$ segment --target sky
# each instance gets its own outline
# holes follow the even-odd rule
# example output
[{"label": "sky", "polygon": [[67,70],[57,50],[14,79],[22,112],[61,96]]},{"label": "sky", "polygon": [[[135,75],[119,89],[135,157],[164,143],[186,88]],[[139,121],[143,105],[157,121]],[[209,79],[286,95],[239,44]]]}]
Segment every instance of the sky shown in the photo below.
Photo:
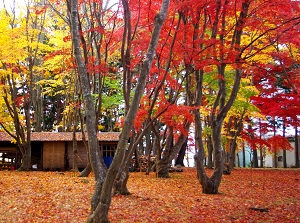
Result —
[{"label": "sky", "polygon": [[[13,10],[12,9],[15,1],[15,5],[16,9],[20,6],[23,7],[21,6],[25,6],[25,0],[0,0],[0,8],[1,10],[4,6],[5,5],[7,10],[9,11]],[[17,9],[16,11],[18,11]]]}]

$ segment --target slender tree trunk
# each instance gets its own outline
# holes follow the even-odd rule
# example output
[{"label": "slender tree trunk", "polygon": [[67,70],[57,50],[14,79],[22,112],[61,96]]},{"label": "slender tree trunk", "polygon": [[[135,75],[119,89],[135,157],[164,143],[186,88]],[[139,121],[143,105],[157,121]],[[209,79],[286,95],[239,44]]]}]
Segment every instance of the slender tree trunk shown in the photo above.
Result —
[{"label": "slender tree trunk", "polygon": [[92,167],[90,162],[88,162],[87,165],[84,170],[80,172],[79,177],[85,177],[89,176],[89,175],[92,171]]},{"label": "slender tree trunk", "polygon": [[275,150],[273,157],[273,167],[276,168],[278,167],[277,154],[277,153]]},{"label": "slender tree trunk", "polygon": [[211,135],[208,135],[207,137],[207,141],[206,145],[207,143],[208,153],[208,157],[207,168],[208,168],[212,169],[213,167],[213,147],[212,142]]},{"label": "slender tree trunk", "polygon": [[82,136],[82,141],[86,150],[87,158],[87,164],[85,168],[79,175],[79,177],[88,177],[91,172],[92,172],[92,168],[90,160],[89,150],[88,145],[85,134],[84,129],[84,120],[81,112],[79,111],[81,110],[78,110],[78,114],[80,119],[80,123]]},{"label": "slender tree trunk", "polygon": [[[73,163],[71,164],[72,166],[72,170],[74,171],[78,171],[77,159],[78,157],[78,144],[76,138],[76,129],[74,126],[73,131],[73,155],[72,153],[73,157]],[[75,123],[75,127],[76,125],[76,121],[74,121]],[[75,117],[74,118],[75,120]]]},{"label": "slender tree trunk", "polygon": [[259,151],[260,153],[260,168],[263,168],[264,166],[264,161],[263,150],[261,147]]},{"label": "slender tree trunk", "polygon": [[[30,111],[31,103],[31,97],[30,94],[28,99],[25,99],[25,111],[26,125],[26,129],[25,133],[22,133],[24,143],[22,144],[24,145],[23,148],[24,149],[22,155],[22,163],[20,167],[20,170],[24,170],[26,171],[30,169],[31,167],[31,120],[31,115]],[[31,85],[31,89],[33,89],[32,84],[29,85]]]},{"label": "slender tree trunk", "polygon": [[[257,148],[253,149],[252,148],[253,154],[251,162],[251,167],[256,168],[258,168],[258,158],[257,149],[255,149]],[[254,138],[253,133],[252,126],[250,123],[248,126],[250,134],[250,138],[252,139]]]},{"label": "slender tree trunk", "polygon": [[[286,151],[284,148],[283,153],[283,167],[286,168],[287,168],[287,160]],[[285,137],[285,133],[286,129],[285,124],[285,120],[283,120],[283,137]]]},{"label": "slender tree trunk", "polygon": [[187,148],[188,141],[186,138],[186,140],[183,144],[179,152],[176,160],[175,163],[176,166],[179,165],[184,167],[184,160]]},{"label": "slender tree trunk", "polygon": [[283,167],[286,168],[287,168],[287,163],[286,150],[283,150]]},{"label": "slender tree trunk", "polygon": [[241,167],[240,160],[240,158],[237,152],[236,156],[237,154],[237,159],[238,167]]},{"label": "slender tree trunk", "polygon": [[246,167],[246,156],[245,151],[246,153],[245,149],[245,145],[243,145],[243,149],[242,154],[243,158],[242,156],[243,162],[243,167]]},{"label": "slender tree trunk", "polygon": [[[274,165],[273,163],[275,169],[276,168],[278,167],[278,161],[277,152],[275,149],[273,157]],[[276,122],[274,117],[273,130],[274,137],[276,134]]]},{"label": "slender tree trunk", "polygon": [[297,125],[295,128],[295,152],[294,150],[295,154],[295,167],[298,168],[300,167],[299,156],[299,145],[298,136]]},{"label": "slender tree trunk", "polygon": [[257,149],[254,149],[253,151],[252,164],[253,169],[254,168],[258,168],[258,158]]},{"label": "slender tree trunk", "polygon": [[127,187],[127,182],[129,178],[129,167],[131,163],[131,159],[133,154],[136,150],[137,144],[135,144],[133,143],[135,136],[135,134],[134,133],[131,137],[131,142],[129,147],[127,151],[126,152],[125,159],[121,166],[120,165],[119,171],[114,184],[114,194],[129,195],[130,193]]},{"label": "slender tree trunk", "polygon": [[230,149],[229,166],[229,172],[234,168],[236,164],[235,163],[236,155],[237,143],[237,139],[240,135],[243,129],[243,119],[244,115],[241,115],[241,117],[234,117],[234,126],[235,132],[234,130],[232,134],[231,138],[232,137],[230,145]]},{"label": "slender tree trunk", "polygon": [[152,167],[151,162],[151,154],[153,150],[153,144],[151,143],[152,144],[148,144],[149,148],[147,152],[147,154],[145,154],[148,158],[147,162],[146,175],[149,175],[150,172]]},{"label": "slender tree trunk", "polygon": [[[199,110],[194,111],[196,133],[195,136],[196,145],[198,150],[195,160],[197,169],[197,175],[202,188],[203,193],[209,193],[213,194],[218,193],[219,186],[222,178],[224,165],[224,159],[221,138],[221,131],[224,120],[235,100],[240,86],[241,76],[241,71],[238,67],[235,71],[235,78],[228,100],[226,94],[226,83],[225,72],[226,64],[221,63],[218,67],[218,73],[221,78],[218,79],[218,85],[219,87],[215,102],[214,102],[211,115],[212,129],[212,138],[214,150],[214,172],[210,178],[206,175],[203,164],[204,157],[204,153],[202,139],[202,130],[201,119]],[[238,52],[240,52],[241,37],[245,23],[245,19],[248,15],[248,11],[251,1],[246,0],[242,2],[241,11],[237,19],[232,42],[233,48]],[[218,6],[216,14],[212,36],[212,39],[216,38],[216,34],[218,29],[218,19],[222,17],[222,29],[225,25],[225,11],[221,13],[221,5],[222,1],[217,1]],[[201,75],[201,80],[198,79],[199,85],[197,92],[199,96],[197,100],[199,106],[202,99],[202,87],[203,75]],[[235,61],[238,65],[241,61],[240,55],[235,58]],[[221,34],[220,39],[224,38]],[[224,4],[226,5],[226,0]]]},{"label": "slender tree trunk", "polygon": [[128,162],[125,162],[119,169],[119,171],[114,184],[114,189],[113,194],[129,195],[130,193],[130,192],[127,187],[127,182],[129,178],[129,167]]}]

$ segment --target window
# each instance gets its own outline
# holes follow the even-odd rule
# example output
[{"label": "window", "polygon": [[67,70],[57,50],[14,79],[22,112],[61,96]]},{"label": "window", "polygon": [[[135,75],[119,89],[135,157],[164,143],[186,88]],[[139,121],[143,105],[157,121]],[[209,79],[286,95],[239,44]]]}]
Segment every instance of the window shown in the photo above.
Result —
[{"label": "window", "polygon": [[116,144],[100,144],[101,152],[102,150],[103,157],[113,157],[116,149]]}]

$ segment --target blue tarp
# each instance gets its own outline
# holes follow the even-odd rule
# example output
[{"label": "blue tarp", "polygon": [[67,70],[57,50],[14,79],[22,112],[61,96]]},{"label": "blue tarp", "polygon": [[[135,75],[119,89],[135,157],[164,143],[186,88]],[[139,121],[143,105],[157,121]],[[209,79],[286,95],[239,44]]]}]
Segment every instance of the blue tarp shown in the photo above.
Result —
[{"label": "blue tarp", "polygon": [[108,168],[109,168],[112,162],[113,158],[114,157],[103,157],[104,162],[107,167]]}]

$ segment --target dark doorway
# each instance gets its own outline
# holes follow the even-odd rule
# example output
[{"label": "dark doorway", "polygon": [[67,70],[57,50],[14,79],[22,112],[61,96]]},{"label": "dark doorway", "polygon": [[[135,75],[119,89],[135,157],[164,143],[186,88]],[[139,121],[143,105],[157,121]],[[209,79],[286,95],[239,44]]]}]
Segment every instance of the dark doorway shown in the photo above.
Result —
[{"label": "dark doorway", "polygon": [[31,157],[32,162],[31,162],[33,171],[34,170],[41,170],[43,169],[42,162],[42,156],[43,142],[33,141],[31,143],[31,151],[32,159]]}]

